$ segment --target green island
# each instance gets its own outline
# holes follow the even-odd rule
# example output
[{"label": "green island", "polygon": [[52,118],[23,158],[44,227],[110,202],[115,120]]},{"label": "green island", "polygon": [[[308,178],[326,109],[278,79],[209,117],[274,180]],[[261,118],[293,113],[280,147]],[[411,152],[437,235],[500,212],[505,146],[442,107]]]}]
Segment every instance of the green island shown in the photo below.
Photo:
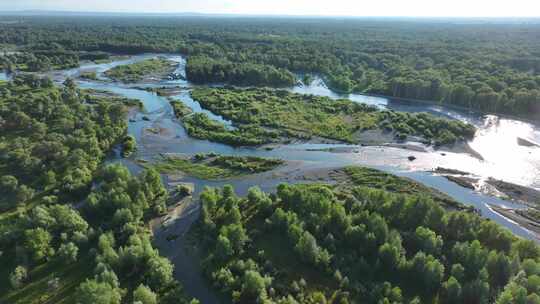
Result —
[{"label": "green island", "polygon": [[80,73],[79,77],[82,79],[89,80],[98,80],[97,75],[98,74],[94,71],[88,71]]},{"label": "green island", "polygon": [[246,303],[509,303],[520,297],[526,303],[538,303],[538,265],[540,250],[534,242],[517,238],[504,228],[471,212],[444,208],[423,189],[408,189],[409,182],[396,177],[381,175],[371,179],[374,170],[350,167],[344,171],[350,176],[348,191],[337,185],[315,184],[279,185],[276,194],[267,194],[255,187],[244,197],[237,197],[231,185],[220,189],[208,188],[201,195],[200,203],[202,209],[199,220],[190,232],[190,239],[201,255],[206,276],[225,302]]},{"label": "green island", "polygon": [[120,81],[125,83],[138,82],[153,77],[162,78],[173,71],[175,70],[176,63],[162,57],[158,57],[137,62],[132,64],[120,65],[106,71],[104,74],[108,77],[116,81]]},{"label": "green island", "polygon": [[102,165],[105,155],[125,137],[127,127],[126,106],[113,98],[99,96],[87,103],[88,93],[78,89],[72,80],[67,79],[62,87],[55,87],[50,79],[19,73],[9,82],[0,82],[0,116],[2,123],[0,138],[0,281],[0,302],[18,304],[59,303],[94,304],[98,303],[121,304],[160,298],[160,303],[190,303],[180,285],[173,277],[173,266],[167,258],[161,256],[153,246],[146,222],[165,211],[168,194],[161,181],[160,175],[155,170],[145,170],[137,176],[132,176],[126,167],[119,165]]},{"label": "green island", "polygon": [[273,170],[285,162],[277,159],[267,159],[258,157],[246,156],[225,156],[213,153],[207,153],[205,154],[197,154],[192,157],[183,157],[172,155],[162,155],[161,159],[154,163],[143,163],[143,166],[153,168],[161,173],[168,173],[172,174],[180,172],[201,179],[213,180],[218,179],[223,179],[264,172]]},{"label": "green island", "polygon": [[[79,91],[83,94],[82,96],[85,102],[91,104],[96,104],[101,101],[106,100],[110,101],[114,103],[119,103],[124,105],[129,108],[136,108],[141,111],[144,110],[144,105],[139,99],[135,99],[129,98],[112,93],[108,91],[93,89],[80,89]],[[73,82],[73,80],[69,78],[68,82]]]},{"label": "green island", "polygon": [[240,125],[234,128],[228,127],[223,123],[213,120],[204,113],[192,113],[192,110],[180,101],[172,100],[171,103],[176,117],[181,120],[185,128],[189,135],[195,138],[224,143],[234,146],[256,146],[268,143],[277,142],[286,135],[281,132],[266,129],[254,124],[248,125]]},{"label": "green island", "polygon": [[383,190],[388,192],[392,192],[400,194],[422,196],[427,196],[431,199],[447,209],[464,210],[474,211],[474,208],[462,204],[439,191],[404,177],[400,177],[374,169],[363,167],[350,166],[342,169],[345,179],[335,178],[338,182],[335,188],[342,193],[350,192],[354,187],[359,185],[366,187]]},{"label": "green island", "polygon": [[[333,100],[329,98],[291,93],[286,91],[256,88],[247,89],[231,88],[197,88],[192,91],[192,98],[198,101],[203,107],[236,123],[240,128],[233,130],[228,130],[218,122],[212,121],[202,114],[198,114],[186,117],[183,121],[190,135],[195,134],[195,137],[230,143],[230,139],[224,135],[237,136],[246,139],[268,134],[269,138],[260,137],[252,144],[270,143],[280,136],[307,138],[318,137],[352,143],[362,142],[363,132],[369,130],[379,130],[393,134],[396,140],[405,140],[409,136],[415,136],[425,143],[438,145],[450,145],[473,137],[476,130],[474,126],[455,120],[442,119],[426,113],[414,114],[377,109],[367,105],[345,100]],[[274,136],[268,129],[273,131]]]}]

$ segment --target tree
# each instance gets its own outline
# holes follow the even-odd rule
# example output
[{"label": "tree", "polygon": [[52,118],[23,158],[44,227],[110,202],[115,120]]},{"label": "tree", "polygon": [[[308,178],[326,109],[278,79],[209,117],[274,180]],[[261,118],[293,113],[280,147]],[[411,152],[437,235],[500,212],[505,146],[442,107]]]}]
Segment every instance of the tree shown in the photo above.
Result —
[{"label": "tree", "polygon": [[142,284],[140,284],[133,292],[133,299],[135,303],[146,304],[157,304],[157,295],[148,287]]},{"label": "tree", "polygon": [[321,250],[317,244],[316,240],[308,231],[304,231],[295,247],[295,249],[303,260],[311,264],[316,265],[320,262],[320,250]]},{"label": "tree", "polygon": [[491,251],[488,257],[486,265],[487,270],[489,274],[490,286],[493,288],[499,288],[505,286],[510,278],[512,273],[511,266],[511,262],[509,258],[502,252]]},{"label": "tree", "polygon": [[215,251],[218,257],[222,259],[226,259],[231,256],[233,255],[234,251],[232,247],[231,243],[227,237],[223,235],[219,235],[217,240],[216,247]]},{"label": "tree", "polygon": [[462,291],[460,283],[453,277],[451,276],[447,281],[443,283],[442,289],[441,300],[441,304],[447,304],[460,303],[461,301],[461,295]]},{"label": "tree", "polygon": [[50,247],[50,243],[52,238],[49,232],[40,227],[35,229],[30,229],[25,231],[25,247],[33,257],[35,261],[39,261],[48,256],[54,255],[54,250]]},{"label": "tree", "polygon": [[247,299],[245,300],[260,301],[266,299],[267,295],[266,288],[271,282],[271,278],[261,276],[259,272],[251,270],[245,272],[242,282],[242,298]]},{"label": "tree", "polygon": [[443,244],[442,236],[437,236],[434,232],[427,228],[421,226],[416,229],[414,239],[415,237],[415,242],[418,250],[436,256],[439,254]]},{"label": "tree", "polygon": [[105,282],[99,282],[95,280],[87,280],[81,284],[76,295],[77,300],[79,304],[121,304],[122,295],[120,289],[116,288]]},{"label": "tree", "polygon": [[174,267],[168,259],[160,256],[156,254],[148,262],[147,271],[147,275],[148,279],[147,281],[149,286],[155,290],[168,286],[173,280],[173,271]]},{"label": "tree", "polygon": [[10,275],[9,278],[10,283],[12,287],[12,288],[17,289],[21,287],[24,283],[28,276],[28,273],[26,267],[19,265],[14,270]]},{"label": "tree", "polygon": [[18,188],[18,182],[17,178],[11,175],[2,175],[0,178],[0,193],[5,193],[3,194],[9,195],[16,194],[16,192]]},{"label": "tree", "polygon": [[241,223],[235,223],[237,224],[232,224],[222,227],[220,234],[229,240],[232,247],[235,253],[239,254],[243,252],[243,248],[245,244],[249,239],[244,228]]},{"label": "tree", "polygon": [[412,277],[416,277],[422,283],[417,286],[422,286],[422,290],[428,294],[436,292],[439,288],[442,282],[444,275],[444,267],[439,260],[430,255],[426,255],[422,252],[418,252],[408,264],[409,269]]},{"label": "tree", "polygon": [[72,242],[70,242],[66,244],[62,244],[59,249],[58,252],[59,257],[64,260],[72,263],[77,261],[78,250],[79,250],[77,246]]}]

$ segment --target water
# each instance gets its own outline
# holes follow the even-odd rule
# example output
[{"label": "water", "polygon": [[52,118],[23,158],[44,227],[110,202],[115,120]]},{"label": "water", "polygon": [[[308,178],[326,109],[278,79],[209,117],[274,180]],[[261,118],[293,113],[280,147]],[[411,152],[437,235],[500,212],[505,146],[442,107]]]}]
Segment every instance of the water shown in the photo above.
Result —
[{"label": "water", "polygon": [[326,96],[334,99],[345,98],[353,101],[365,103],[382,108],[408,112],[425,112],[446,118],[455,119],[473,124],[478,128],[478,132],[469,143],[470,147],[481,155],[485,161],[480,161],[466,157],[447,158],[431,163],[472,173],[484,178],[492,177],[525,186],[540,189],[540,147],[526,147],[518,145],[518,137],[524,138],[539,143],[540,139],[540,126],[515,119],[506,118],[493,115],[483,115],[469,111],[452,109],[439,105],[433,105],[425,103],[368,96],[357,94],[342,94],[336,93],[327,88],[321,78],[316,78],[308,87],[304,85],[295,87],[291,91],[299,93]]},{"label": "water", "polygon": [[[236,148],[227,145],[189,137],[183,127],[175,118],[168,100],[154,93],[134,88],[138,86],[149,86],[148,84],[129,84],[89,81],[79,81],[81,87],[111,91],[129,98],[137,98],[144,103],[145,112],[134,115],[134,121],[129,123],[128,132],[137,138],[138,148],[135,158],[153,159],[160,153],[183,153],[187,154],[213,152],[229,155],[248,155],[279,158],[289,161],[289,165],[274,172],[224,181],[206,181],[190,178],[183,180],[195,183],[198,191],[204,186],[220,186],[226,183],[233,184],[241,195],[250,187],[256,185],[269,190],[281,182],[295,182],[289,177],[313,169],[332,168],[350,165],[361,165],[380,169],[390,173],[411,178],[448,194],[460,202],[471,205],[481,211],[482,215],[503,225],[517,235],[527,238],[537,239],[532,233],[501,217],[486,207],[486,203],[502,206],[519,207],[514,203],[478,193],[459,186],[441,177],[427,172],[439,166],[471,172],[483,178],[492,177],[530,187],[540,188],[540,149],[517,145],[517,136],[540,142],[540,127],[519,120],[492,116],[484,116],[474,113],[447,108],[443,106],[355,94],[338,94],[328,89],[319,78],[309,85],[290,88],[293,92],[326,96],[334,99],[345,98],[383,108],[412,112],[426,112],[471,123],[480,129],[469,145],[483,156],[484,161],[468,154],[449,151],[443,153],[428,148],[427,153],[387,147],[365,147],[349,145],[310,144],[306,143],[283,145],[271,150],[244,147]],[[157,56],[156,54],[146,54],[106,64],[90,64],[74,69],[52,73],[56,81],[75,76],[81,71],[94,70],[100,79],[104,79],[103,72],[117,65],[130,63]],[[184,89],[172,99],[180,100],[196,112],[206,113],[210,118],[230,126],[231,122],[218,115],[201,108],[200,104],[192,99],[189,94],[190,83],[184,80],[169,80],[149,85],[152,86],[179,86]],[[185,60],[179,55],[164,55],[180,64],[176,72],[185,75]],[[351,147],[351,152],[333,153],[325,151],[306,151],[316,149],[324,149],[331,147]],[[150,127],[164,130],[159,134],[151,134],[144,130]],[[131,160],[121,160],[133,167],[137,167]],[[411,163],[407,158],[413,154],[417,159]],[[149,121],[141,120],[146,115]]]}]

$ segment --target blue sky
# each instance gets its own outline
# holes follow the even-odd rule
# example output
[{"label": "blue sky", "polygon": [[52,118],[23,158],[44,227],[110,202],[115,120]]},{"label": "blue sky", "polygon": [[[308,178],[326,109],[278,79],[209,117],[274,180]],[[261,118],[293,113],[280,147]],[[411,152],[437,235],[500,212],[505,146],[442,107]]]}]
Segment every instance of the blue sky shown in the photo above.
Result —
[{"label": "blue sky", "polygon": [[489,17],[508,16],[540,16],[540,0],[396,0],[328,0],[324,1],[314,0],[0,0],[0,10],[58,10],[81,11],[134,12],[154,12],[158,13],[187,12],[280,15],[284,14],[293,15],[329,15],[352,16],[485,16]]}]

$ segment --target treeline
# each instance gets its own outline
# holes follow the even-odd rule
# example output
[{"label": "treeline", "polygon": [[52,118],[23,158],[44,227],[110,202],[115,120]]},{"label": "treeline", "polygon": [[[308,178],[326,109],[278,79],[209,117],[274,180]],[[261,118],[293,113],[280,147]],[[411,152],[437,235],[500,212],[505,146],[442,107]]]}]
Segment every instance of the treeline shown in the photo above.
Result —
[{"label": "treeline", "polygon": [[11,73],[16,71],[31,72],[43,72],[55,69],[65,69],[77,67],[79,66],[79,57],[78,52],[65,50],[63,47],[57,44],[50,45],[34,46],[28,49],[24,48],[22,50],[6,54],[0,57],[0,62],[6,72]]},{"label": "treeline", "polygon": [[68,51],[83,52],[113,52],[130,54],[148,52],[180,52],[194,58],[189,64],[193,81],[199,82],[223,82],[258,85],[249,77],[254,76],[265,85],[277,82],[281,85],[291,81],[290,74],[286,71],[320,74],[332,88],[346,92],[361,92],[434,101],[481,110],[534,116],[539,114],[538,91],[540,85],[538,48],[540,41],[535,34],[540,26],[534,23],[512,24],[503,22],[475,23],[442,22],[435,20],[359,20],[270,18],[134,18],[80,17],[76,18],[34,17],[16,17],[24,22],[1,25],[0,42],[19,46],[44,45],[51,49],[58,45]]},{"label": "treeline", "polygon": [[186,73],[188,80],[197,83],[222,83],[247,86],[271,86],[275,87],[292,86],[296,83],[295,77],[290,71],[269,65],[249,63],[241,63],[228,61],[223,59],[219,60],[212,59],[204,56],[194,56],[188,58],[186,68]]},{"label": "treeline", "polygon": [[467,303],[536,303],[540,302],[539,277],[540,249],[534,242],[516,238],[507,230],[470,212],[446,210],[431,199],[421,194],[405,195],[367,187],[358,182],[349,192],[326,185],[279,185],[276,194],[268,195],[255,188],[250,189],[247,197],[236,197],[233,187],[227,186],[222,189],[206,189],[201,195],[201,213],[198,224],[191,233],[199,242],[205,257],[203,265],[208,278],[216,290],[233,303]]}]

